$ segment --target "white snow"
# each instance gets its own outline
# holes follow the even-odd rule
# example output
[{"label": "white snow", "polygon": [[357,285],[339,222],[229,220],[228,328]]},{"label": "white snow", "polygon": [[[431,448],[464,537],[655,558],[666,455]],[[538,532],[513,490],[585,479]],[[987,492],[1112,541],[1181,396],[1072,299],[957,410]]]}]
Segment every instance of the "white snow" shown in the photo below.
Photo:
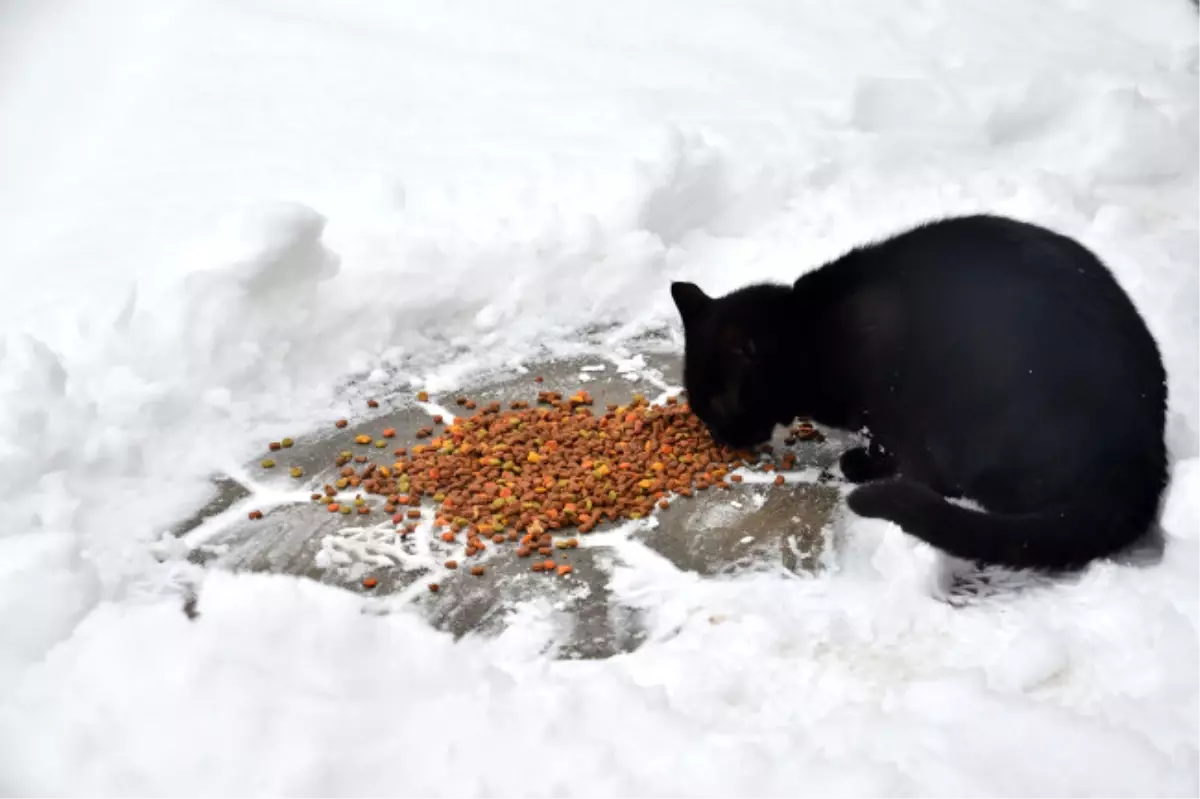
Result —
[{"label": "white snow", "polygon": [[[8,300],[0,320],[0,782],[3,793],[140,794],[1193,795],[1200,789],[1197,708],[1200,508],[1196,12],[1187,1],[1048,0],[797,3],[634,2],[381,4],[358,0],[81,0],[68,4],[25,0],[0,7],[0,267]],[[889,524],[857,522],[842,530],[838,569],[814,579],[701,580],[650,557],[617,570],[612,590],[646,611],[652,639],[636,653],[600,662],[546,662],[536,653],[552,627],[547,608],[531,604],[499,639],[455,642],[407,614],[371,615],[358,597],[291,577],[203,573],[161,534],[206,498],[212,470],[236,470],[265,443],[351,413],[355,375],[373,395],[452,387],[487,369],[581,346],[583,329],[599,330],[618,374],[638,369],[632,340],[648,331],[678,330],[666,284],[693,278],[714,294],[761,278],[788,279],[855,244],[933,215],[982,208],[1042,222],[1080,238],[1111,264],[1158,337],[1170,371],[1172,482],[1161,517],[1169,540],[1163,563],[1145,568],[1098,564],[1078,578],[956,609],[936,599],[937,559]],[[180,613],[182,595],[198,592],[199,619]]]}]

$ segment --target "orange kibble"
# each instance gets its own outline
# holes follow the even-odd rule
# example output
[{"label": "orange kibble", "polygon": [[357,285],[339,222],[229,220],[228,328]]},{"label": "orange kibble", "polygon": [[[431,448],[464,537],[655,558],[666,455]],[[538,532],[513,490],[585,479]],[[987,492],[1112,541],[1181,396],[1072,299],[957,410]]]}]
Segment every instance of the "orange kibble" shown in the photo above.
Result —
[{"label": "orange kibble", "polygon": [[441,534],[441,539],[443,542],[450,543],[455,541],[456,537],[454,533],[448,531]]},{"label": "orange kibble", "polygon": [[338,429],[345,428],[348,424],[348,420],[344,419],[340,419],[335,422],[335,427],[340,428]]},{"label": "orange kibble", "polygon": [[497,534],[492,536],[492,541],[497,544],[502,543],[506,540],[505,536],[502,534]]},{"label": "orange kibble", "polygon": [[421,391],[417,393],[417,400],[421,402],[428,402],[429,398],[429,394],[425,391]]},{"label": "orange kibble", "polygon": [[421,511],[418,509],[410,509],[407,513],[407,517],[410,519],[419,519],[421,516]]},{"label": "orange kibble", "polygon": [[474,576],[482,576],[485,572],[485,567],[481,565],[471,566],[470,574]]},{"label": "orange kibble", "polygon": [[362,584],[364,588],[370,589],[376,587],[378,583],[377,578],[373,577],[367,577],[362,580]]},{"label": "orange kibble", "polygon": [[439,584],[435,583],[428,584],[428,588],[431,593],[437,593],[439,590]]},{"label": "orange kibble", "polygon": [[457,569],[458,562],[452,559],[448,560],[443,564],[446,569],[453,570]]},{"label": "orange kibble", "polygon": [[784,475],[777,475],[774,481],[775,486],[779,486],[784,485],[785,481]]},{"label": "orange kibble", "polygon": [[536,561],[531,564],[531,571],[537,572],[541,572],[545,570],[545,564],[541,561]]},{"label": "orange kibble", "polygon": [[734,474],[730,476],[730,480],[735,483],[739,483],[743,482],[743,476],[738,474]]},{"label": "orange kibble", "polygon": [[431,418],[434,424],[443,424],[443,415],[435,415]]},{"label": "orange kibble", "polygon": [[385,438],[391,438],[395,436],[396,432],[395,428],[385,428],[382,432],[382,436]]},{"label": "orange kibble", "polygon": [[557,574],[561,577],[571,573],[573,570],[573,566],[569,564],[562,564],[557,567]]},{"label": "orange kibble", "polygon": [[336,513],[340,511],[340,505],[337,503],[330,503],[326,505],[327,509],[330,513]]}]

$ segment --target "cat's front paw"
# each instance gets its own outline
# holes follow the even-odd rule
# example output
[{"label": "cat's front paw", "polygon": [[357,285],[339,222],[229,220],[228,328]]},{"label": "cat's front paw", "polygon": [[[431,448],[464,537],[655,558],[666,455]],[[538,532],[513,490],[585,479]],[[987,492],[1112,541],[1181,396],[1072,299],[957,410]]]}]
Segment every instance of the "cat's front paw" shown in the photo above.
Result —
[{"label": "cat's front paw", "polygon": [[844,452],[838,462],[843,475],[847,481],[854,483],[864,483],[892,476],[895,472],[895,464],[893,459],[878,449],[869,449],[865,447],[857,447]]}]

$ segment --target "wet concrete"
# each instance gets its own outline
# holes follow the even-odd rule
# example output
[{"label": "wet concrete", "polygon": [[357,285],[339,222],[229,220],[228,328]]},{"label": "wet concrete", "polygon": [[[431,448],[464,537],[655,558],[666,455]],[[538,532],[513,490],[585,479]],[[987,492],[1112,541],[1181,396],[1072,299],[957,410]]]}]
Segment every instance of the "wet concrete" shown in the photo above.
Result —
[{"label": "wet concrete", "polygon": [[[346,449],[380,465],[391,464],[394,448],[412,446],[416,429],[430,425],[431,414],[454,415],[456,394],[432,394],[427,404],[403,397],[394,406],[369,409],[343,429],[334,427],[297,438],[293,447],[263,454],[277,462],[272,470],[250,463],[245,481],[221,477],[216,497],[175,530],[192,548],[190,558],[213,568],[293,574],[392,601],[381,608],[414,607],[435,626],[457,635],[498,633],[521,604],[542,601],[564,630],[553,652],[560,657],[603,657],[637,648],[643,637],[636,610],[622,606],[609,589],[611,565],[622,562],[622,542],[649,547],[681,569],[707,576],[727,576],[747,571],[784,568],[797,573],[820,570],[829,545],[828,524],[839,505],[837,487],[828,484],[828,471],[848,442],[837,438],[790,447],[798,461],[784,486],[773,485],[774,475],[747,474],[747,482],[673,499],[669,508],[655,513],[654,522],[630,526],[628,536],[596,536],[607,529],[601,525],[581,548],[553,551],[556,564],[570,564],[573,572],[564,576],[531,572],[531,559],[516,558],[511,544],[492,545],[482,556],[464,557],[459,543],[445,544],[422,528],[403,537],[382,510],[383,498],[363,496],[370,511],[366,516],[331,513],[308,497],[336,479],[335,457]],[[570,393],[586,387],[598,406],[627,403],[636,392],[654,401],[679,386],[678,357],[643,354],[634,362],[589,357],[542,363],[524,374],[508,373],[459,392],[480,404],[534,399],[541,389]],[[389,426],[398,432],[384,449],[352,443],[361,432],[375,439]],[[252,522],[245,513],[251,506],[263,510],[263,518]],[[288,475],[294,465],[305,471],[299,480]],[[468,573],[473,564],[485,567],[481,576]],[[784,432],[780,430],[774,443],[782,449]],[[457,560],[458,569],[445,568],[449,559]],[[338,499],[352,501],[353,493],[343,492]],[[364,587],[364,577],[376,580],[371,588]],[[566,529],[561,537],[580,534]]]}]

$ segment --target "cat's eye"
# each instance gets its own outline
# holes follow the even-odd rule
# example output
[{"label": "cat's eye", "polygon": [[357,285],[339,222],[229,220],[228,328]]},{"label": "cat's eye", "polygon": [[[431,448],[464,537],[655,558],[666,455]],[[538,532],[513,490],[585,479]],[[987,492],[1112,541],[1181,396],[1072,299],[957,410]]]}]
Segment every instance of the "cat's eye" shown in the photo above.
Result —
[{"label": "cat's eye", "polygon": [[757,350],[752,339],[746,338],[738,342],[734,347],[734,354],[740,359],[746,362],[750,362],[754,360]]}]

